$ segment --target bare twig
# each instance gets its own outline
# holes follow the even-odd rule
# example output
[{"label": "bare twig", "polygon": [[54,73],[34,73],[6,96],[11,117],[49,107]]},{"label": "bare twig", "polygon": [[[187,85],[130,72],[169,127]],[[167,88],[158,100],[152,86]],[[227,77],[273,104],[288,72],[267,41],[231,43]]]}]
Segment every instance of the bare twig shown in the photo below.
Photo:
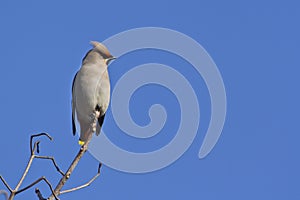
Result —
[{"label": "bare twig", "polygon": [[[59,194],[60,196],[60,191],[66,182],[70,177],[70,176],[80,160],[84,154],[87,150],[87,146],[89,142],[89,139],[80,149],[76,156],[75,157],[67,171],[63,177],[61,178],[54,191],[54,194],[58,196]],[[49,197],[49,200],[52,200],[54,196],[55,195],[53,195]]]},{"label": "bare twig", "polygon": [[8,198],[8,194],[7,191],[3,190],[0,190],[0,196],[2,193],[5,197],[5,200],[9,199]]},{"label": "bare twig", "polygon": [[18,190],[20,187],[22,183],[27,175],[32,163],[33,159],[35,158],[35,154],[34,153],[37,148],[38,148],[40,141],[35,142],[33,148],[32,147],[32,141],[34,137],[36,137],[43,136],[43,135],[48,137],[51,140],[53,140],[51,136],[49,134],[45,133],[40,133],[38,134],[32,135],[30,138],[30,144],[31,156],[28,163],[26,168],[23,174],[23,175],[20,180],[15,189],[15,191],[19,191]]},{"label": "bare twig", "polygon": [[56,200],[58,200],[57,196],[54,194],[54,191],[49,181],[43,176],[44,177],[41,177],[29,185],[23,188],[16,192],[16,194],[20,193],[30,188],[35,185],[41,181],[44,181],[49,187]]},{"label": "bare twig", "polygon": [[[26,167],[24,172],[16,187],[15,188],[11,193],[9,197],[9,200],[12,200],[16,194],[25,178],[28,173],[29,170],[32,164],[32,162],[34,158],[34,154],[31,155]],[[36,142],[34,143],[33,152],[36,149],[38,142]]]},{"label": "bare twig", "polygon": [[97,174],[89,181],[85,184],[77,187],[66,190],[61,191],[60,194],[62,194],[75,191],[86,187],[89,186],[90,186],[91,183],[97,179],[97,178],[100,174],[100,169],[102,165],[103,164],[99,163],[98,170]]},{"label": "bare twig", "polygon": [[2,176],[0,174],[0,178],[1,180],[10,192],[12,192],[12,189],[11,188]]},{"label": "bare twig", "polygon": [[[30,157],[26,167],[22,176],[14,189],[13,190],[1,175],[0,177],[1,181],[2,181],[9,191],[10,193],[8,200],[13,200],[16,195],[27,190],[42,181],[44,181],[49,187],[52,193],[48,200],[52,200],[54,199],[58,200],[58,196],[61,194],[70,192],[78,190],[88,186],[100,175],[101,162],[98,167],[98,172],[90,181],[83,185],[67,190],[61,191],[66,182],[70,177],[73,171],[88,148],[88,146],[93,134],[91,133],[95,132],[96,124],[100,113],[96,110],[93,114],[93,121],[88,131],[89,132],[89,136],[85,144],[81,147],[79,151],[73,160],[66,173],[63,172],[58,166],[54,158],[49,156],[40,156],[35,154],[35,152],[39,153],[39,147],[40,141],[33,142],[33,138],[41,136],[45,136],[52,141],[52,137],[46,133],[41,133],[30,136]],[[54,190],[52,186],[48,180],[43,176],[27,186],[21,189],[19,189],[28,173],[34,159],[34,158],[51,160],[53,164],[56,169],[62,176],[62,177],[57,185]],[[40,200],[45,200],[42,195],[39,189],[37,187],[35,191]],[[5,194],[8,196],[7,191]]]},{"label": "bare twig", "polygon": [[[32,148],[32,141],[34,137],[45,136],[47,136],[49,140],[51,140],[52,142],[53,138],[47,133],[38,133],[40,134],[31,135],[30,140],[30,149],[31,155],[33,155],[35,150],[36,149]],[[38,142],[39,144],[39,141]]]},{"label": "bare twig", "polygon": [[[62,188],[70,177],[72,173],[75,168],[86,151],[87,151],[88,147],[89,144],[93,134],[91,134],[95,131],[94,128],[96,127],[98,116],[99,118],[100,112],[98,111],[94,111],[93,116],[93,121],[90,128],[88,130],[90,133],[88,138],[84,145],[82,146],[77,154],[73,160],[65,175],[61,178],[54,191],[54,194],[57,196],[59,196]],[[49,200],[53,200],[54,196],[54,195],[51,195],[48,199]]]},{"label": "bare twig", "polygon": [[36,187],[35,192],[37,195],[39,199],[40,200],[46,200],[42,195],[39,189],[37,188]]},{"label": "bare twig", "polygon": [[54,158],[54,157],[45,156],[41,156],[35,155],[35,158],[42,159],[47,159],[51,160],[57,171],[63,176],[65,175],[63,171],[59,168]]},{"label": "bare twig", "polygon": [[58,199],[56,195],[55,195],[52,187],[48,180],[44,177],[42,177],[38,179],[31,184],[27,186],[22,189],[19,189],[28,173],[34,159],[35,158],[45,159],[49,159],[52,160],[53,163],[57,170],[58,171],[63,175],[64,173],[60,170],[53,157],[41,156],[39,156],[35,155],[35,151],[39,152],[39,145],[40,141],[36,141],[33,145],[33,138],[41,136],[46,136],[49,138],[48,139],[52,140],[52,138],[49,134],[45,133],[39,133],[41,134],[36,134],[31,136],[30,139],[30,152],[31,154],[29,160],[22,176],[16,186],[13,190],[1,175],[0,178],[1,180],[10,192],[10,194],[8,198],[8,200],[10,200],[14,199],[15,195],[24,191],[30,188],[41,181],[44,181],[49,187],[52,193],[52,194],[56,200]]}]

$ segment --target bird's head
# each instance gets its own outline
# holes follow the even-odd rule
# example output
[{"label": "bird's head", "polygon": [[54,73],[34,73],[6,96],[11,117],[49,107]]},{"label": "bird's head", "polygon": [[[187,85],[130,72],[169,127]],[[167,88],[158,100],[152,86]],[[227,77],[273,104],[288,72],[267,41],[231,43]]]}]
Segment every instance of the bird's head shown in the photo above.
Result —
[{"label": "bird's head", "polygon": [[100,54],[103,58],[106,64],[108,65],[112,60],[116,59],[116,57],[112,56],[107,48],[102,44],[96,41],[91,41],[90,44],[93,45],[94,50]]}]

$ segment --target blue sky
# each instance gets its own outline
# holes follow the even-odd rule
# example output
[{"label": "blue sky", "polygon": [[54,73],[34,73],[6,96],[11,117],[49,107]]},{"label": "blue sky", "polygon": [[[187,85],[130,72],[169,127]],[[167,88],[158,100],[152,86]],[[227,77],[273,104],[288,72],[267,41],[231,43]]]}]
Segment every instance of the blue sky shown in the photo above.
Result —
[{"label": "blue sky", "polygon": [[[133,174],[121,172],[104,166],[101,175],[90,187],[73,193],[62,195],[60,199],[83,199],[87,197],[103,199],[202,199],[210,200],[223,199],[300,199],[299,181],[300,177],[299,140],[299,78],[299,4],[295,1],[208,1],[179,2],[169,1],[102,1],[5,1],[0,2],[1,45],[0,50],[1,63],[0,94],[1,125],[0,172],[13,188],[20,177],[29,156],[29,136],[34,133],[48,132],[55,138],[53,143],[42,138],[41,155],[54,155],[61,168],[65,171],[78,150],[77,139],[71,135],[71,85],[73,77],[80,66],[81,60],[90,48],[89,41],[94,40],[102,41],[115,34],[129,29],[150,26],[165,27],[184,33],[198,42],[206,49],[216,63],[223,78],[227,95],[227,117],[221,137],[214,149],[205,159],[199,160],[197,155],[210,119],[210,103],[208,91],[201,77],[184,61],[164,52],[149,50],[133,52],[112,63],[109,69],[112,85],[127,71],[136,65],[151,62],[162,62],[176,68],[192,82],[198,98],[201,103],[201,118],[199,131],[192,145],[179,160],[164,169],[146,174]],[[110,139],[120,146],[130,151],[143,152],[160,148],[172,138],[177,127],[179,110],[171,108],[178,104],[170,92],[158,86],[148,86],[134,93],[130,106],[133,119],[140,125],[148,124],[147,112],[150,104],[162,103],[171,114],[161,134],[146,141],[134,139],[124,135],[114,122],[110,108],[103,128]],[[98,161],[89,154],[86,154],[65,186],[65,189],[84,183],[96,173]],[[60,177],[48,161],[36,160],[24,184],[31,182],[44,174],[55,186]],[[35,199],[34,188],[17,196],[16,199]],[[42,183],[38,185],[45,196],[50,194],[48,188]],[[161,91],[162,96],[150,95]],[[0,189],[5,187],[0,184]]]}]

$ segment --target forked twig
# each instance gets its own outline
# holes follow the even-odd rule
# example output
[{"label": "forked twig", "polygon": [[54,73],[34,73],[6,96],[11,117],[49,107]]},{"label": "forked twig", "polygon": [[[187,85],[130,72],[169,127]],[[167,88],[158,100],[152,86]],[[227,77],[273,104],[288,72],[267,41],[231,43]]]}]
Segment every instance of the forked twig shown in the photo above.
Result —
[{"label": "forked twig", "polygon": [[[41,133],[33,135],[30,138],[30,152],[31,154],[29,160],[25,169],[22,176],[16,186],[13,190],[1,175],[0,178],[1,180],[10,192],[10,194],[8,198],[8,200],[10,200],[14,199],[15,195],[24,191],[30,188],[36,184],[43,180],[49,187],[55,199],[58,199],[56,195],[52,192],[54,192],[51,185],[48,180],[44,177],[42,177],[38,179],[31,184],[27,186],[22,189],[19,189],[24,180],[28,173],[34,159],[34,158],[39,157],[39,158],[44,157],[41,159],[48,159],[48,158],[41,156],[37,156],[35,155],[35,151],[39,152],[39,145],[40,141],[36,141],[33,145],[33,138],[41,136],[46,136],[49,138],[48,139],[52,140],[52,138],[49,134],[45,133]],[[54,164],[54,165],[59,172],[61,173],[61,171],[58,167],[55,161],[49,157],[49,159],[51,159]]]},{"label": "forked twig", "polygon": [[[62,188],[70,177],[70,176],[77,165],[84,154],[87,150],[93,134],[92,134],[94,131],[94,127],[96,127],[98,116],[99,118],[100,112],[98,111],[94,111],[93,116],[93,122],[88,130],[88,132],[90,132],[89,136],[84,145],[82,146],[77,154],[73,160],[70,166],[64,176],[61,178],[54,191],[54,194],[58,196],[61,194],[61,190]],[[49,200],[53,200],[54,196],[55,195],[51,195],[48,199]]]},{"label": "forked twig", "polygon": [[46,200],[42,195],[39,189],[37,188],[36,187],[35,192],[37,195],[39,199],[40,200]]},{"label": "forked twig", "polygon": [[[0,178],[1,180],[9,191],[10,193],[8,200],[13,200],[16,195],[27,190],[42,181],[44,181],[49,187],[51,191],[51,195],[47,200],[51,200],[55,199],[58,200],[58,195],[78,190],[86,187],[90,185],[100,174],[101,162],[99,165],[97,174],[89,181],[85,184],[68,190],[60,191],[70,177],[73,171],[88,148],[88,146],[93,134],[91,133],[95,132],[94,128],[96,127],[97,120],[99,116],[99,111],[94,111],[93,116],[94,116],[92,125],[88,131],[90,132],[89,137],[85,143],[81,148],[73,160],[66,173],[63,172],[58,166],[54,158],[49,156],[40,156],[35,154],[35,152],[39,153],[39,147],[40,141],[33,142],[34,137],[46,136],[49,140],[53,140],[49,134],[45,133],[41,133],[30,136],[30,157],[26,167],[22,176],[14,189],[13,190],[1,175]],[[34,159],[35,158],[40,159],[51,160],[53,164],[56,169],[62,176],[62,177],[57,185],[54,190],[49,181],[43,176],[38,179],[27,186],[21,189],[19,189],[25,178],[26,177]],[[45,200],[42,195],[39,189],[37,187],[35,191],[40,200]],[[6,190],[1,193],[7,194]]]},{"label": "forked twig", "polygon": [[[45,132],[42,133],[31,135],[30,140],[30,149],[31,155],[33,155],[35,150],[35,148],[32,148],[32,144],[33,138],[43,136],[47,136],[49,140],[51,140],[52,142],[53,138],[47,133],[43,133]],[[40,142],[39,140],[37,143],[37,147]]]},{"label": "forked twig", "polygon": [[44,177],[41,177],[29,185],[23,188],[16,192],[16,194],[20,193],[30,188],[35,185],[41,181],[44,181],[49,187],[56,200],[58,200],[57,196],[54,194],[54,191],[49,181],[43,176]]},{"label": "forked twig", "polygon": [[0,174],[0,178],[3,183],[7,188],[11,193],[13,191],[9,185],[1,175]]},{"label": "forked twig", "polygon": [[35,158],[40,159],[46,159],[51,160],[57,171],[63,176],[65,175],[63,171],[59,168],[54,158],[55,157],[45,156],[41,156],[35,155]]},{"label": "forked twig", "polygon": [[102,165],[103,164],[99,163],[98,170],[97,174],[89,181],[87,183],[77,187],[66,190],[61,191],[60,194],[62,194],[72,192],[86,187],[90,186],[91,183],[96,180],[99,175],[100,177],[100,169]]}]

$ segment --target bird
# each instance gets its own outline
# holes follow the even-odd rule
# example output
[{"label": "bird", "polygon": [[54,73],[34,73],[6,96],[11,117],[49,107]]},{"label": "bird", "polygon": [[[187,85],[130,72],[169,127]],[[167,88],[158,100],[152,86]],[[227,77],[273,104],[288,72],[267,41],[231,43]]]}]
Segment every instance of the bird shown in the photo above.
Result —
[{"label": "bird", "polygon": [[[78,142],[82,147],[95,131],[97,136],[99,135],[102,127],[107,109],[109,105],[110,97],[110,83],[109,76],[107,68],[109,63],[116,58],[112,56],[107,47],[99,42],[95,41],[91,41],[90,44],[94,47],[88,51],[82,60],[81,66],[79,70],[75,75],[72,84],[72,131],[74,136],[77,132],[75,122],[76,116],[80,126],[80,137]],[[98,112],[99,116],[95,116],[94,112]],[[92,127],[94,124],[94,120],[96,123],[96,127]]]}]

